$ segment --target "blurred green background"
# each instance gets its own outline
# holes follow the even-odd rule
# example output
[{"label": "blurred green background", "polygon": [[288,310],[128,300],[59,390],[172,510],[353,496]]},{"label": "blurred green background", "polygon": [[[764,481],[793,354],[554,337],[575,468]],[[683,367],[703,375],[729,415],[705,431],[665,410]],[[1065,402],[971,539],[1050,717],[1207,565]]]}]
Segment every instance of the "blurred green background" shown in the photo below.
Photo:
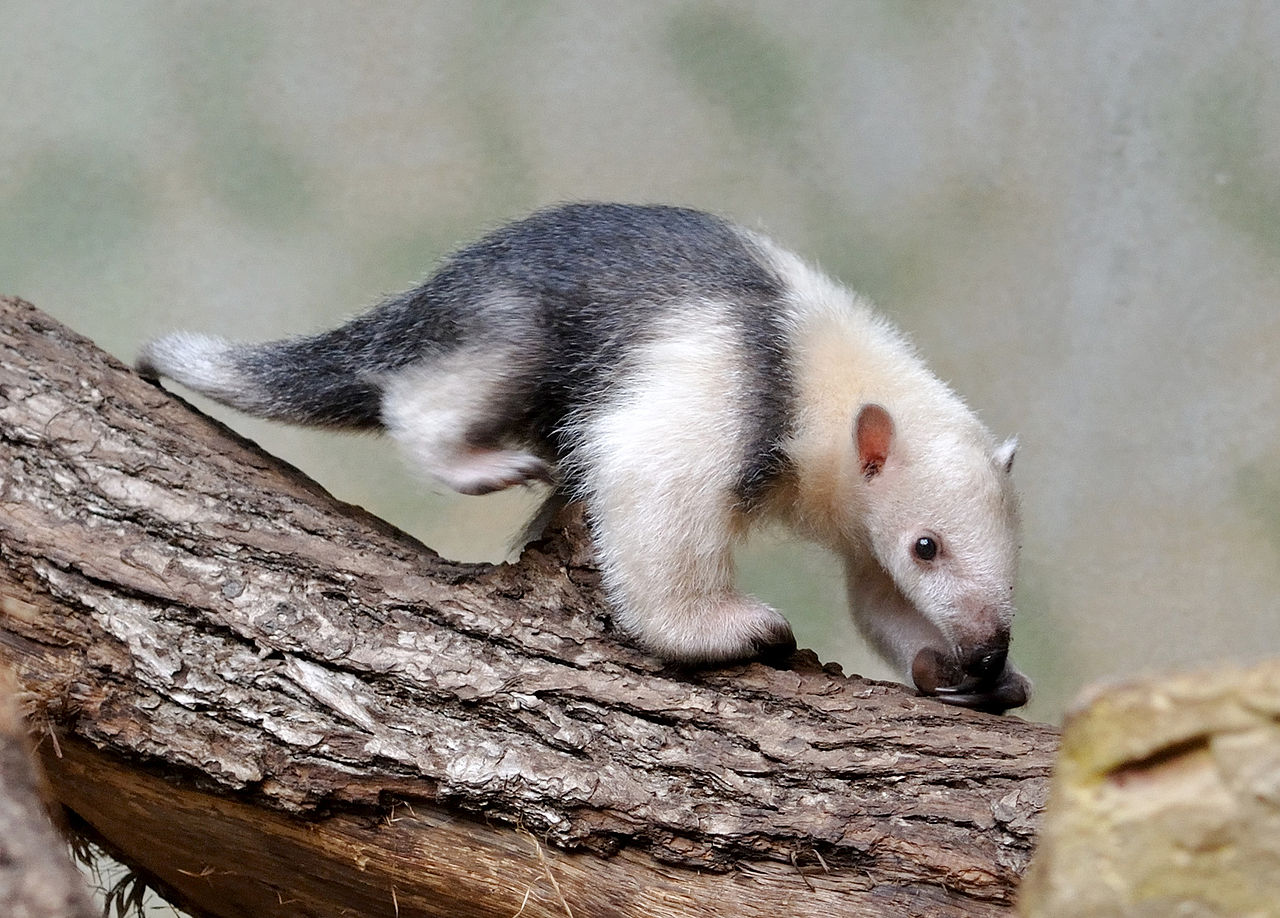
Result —
[{"label": "blurred green background", "polygon": [[[1055,721],[1084,684],[1215,660],[1246,660],[1280,650],[1280,3],[788,2],[722,3],[489,2],[0,3],[0,292],[23,296],[129,362],[145,337],[179,327],[257,339],[325,327],[418,280],[453,247],[542,204],[590,199],[680,203],[717,211],[768,233],[882,304],[997,433],[1022,438],[1017,468],[1026,525],[1014,654],[1039,688],[1026,716]],[[388,442],[286,429],[210,409],[347,500],[366,505],[452,558],[500,558],[534,501],[527,493],[478,499],[441,495],[412,475]],[[802,643],[869,676],[892,675],[863,649],[848,623],[837,563],[819,551],[769,533],[742,552],[743,581],[791,615]]]}]

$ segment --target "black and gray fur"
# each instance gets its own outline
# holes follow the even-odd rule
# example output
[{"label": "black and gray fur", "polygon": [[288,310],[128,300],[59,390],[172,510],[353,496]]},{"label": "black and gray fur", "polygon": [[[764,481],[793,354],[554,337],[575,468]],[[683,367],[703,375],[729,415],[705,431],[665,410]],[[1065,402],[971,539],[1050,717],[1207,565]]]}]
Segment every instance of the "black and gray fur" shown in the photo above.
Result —
[{"label": "black and gray fur", "polygon": [[[703,297],[732,304],[744,351],[753,354],[750,380],[735,380],[755,428],[745,447],[738,489],[743,504],[752,504],[785,464],[781,448],[792,394],[777,304],[785,286],[749,237],[719,217],[686,208],[613,204],[571,204],[540,212],[497,230],[452,256],[420,286],[392,298],[334,330],[255,345],[236,345],[224,353],[237,383],[213,394],[234,407],[270,419],[349,430],[382,430],[383,381],[405,367],[463,349],[501,346],[510,359],[499,395],[464,437],[476,447],[498,446],[512,438],[527,442],[550,463],[564,456],[566,420],[590,409],[627,369],[629,357],[655,330],[658,319],[671,317]],[[143,350],[136,364],[141,374],[154,377],[165,375],[200,390],[198,361],[183,366],[169,359],[173,339],[160,339]]]},{"label": "black and gray fur", "polygon": [[[171,378],[246,412],[295,423],[391,433],[435,477],[463,493],[482,493],[521,483],[552,481],[560,493],[585,500],[606,582],[621,625],[650,648],[673,659],[708,662],[788,650],[795,644],[785,618],[732,587],[732,544],[759,515],[777,515],[845,555],[856,615],[864,597],[890,597],[893,611],[858,618],[871,640],[900,666],[927,659],[928,679],[951,667],[974,705],[1025,697],[1025,679],[1014,671],[973,675],[964,662],[1008,639],[1008,597],[993,599],[1011,577],[1010,541],[1002,531],[961,595],[940,597],[922,587],[909,564],[882,587],[876,579],[894,569],[903,505],[923,500],[953,518],[968,500],[975,518],[956,522],[966,533],[1017,526],[1006,482],[1013,444],[998,448],[951,392],[929,375],[903,340],[856,298],[768,241],[712,215],[677,207],[574,203],[545,210],[486,235],[450,258],[424,283],[329,332],[246,346],[207,336],[178,332],[147,344],[137,361],[140,373]],[[958,467],[953,487],[893,477],[912,451],[898,445],[929,438],[946,441]],[[943,501],[942,495],[976,488],[983,496]]]}]

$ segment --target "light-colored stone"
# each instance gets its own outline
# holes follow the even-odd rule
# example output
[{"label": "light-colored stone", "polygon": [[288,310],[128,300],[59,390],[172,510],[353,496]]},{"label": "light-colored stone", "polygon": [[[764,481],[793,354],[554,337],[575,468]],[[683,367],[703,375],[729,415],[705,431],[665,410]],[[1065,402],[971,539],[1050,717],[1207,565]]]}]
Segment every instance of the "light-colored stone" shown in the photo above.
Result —
[{"label": "light-colored stone", "polygon": [[1119,686],[1099,693],[1069,717],[1037,853],[1023,885],[1021,907],[1025,918],[1062,918],[1106,916],[1280,916],[1280,659],[1248,669],[1220,669]]}]

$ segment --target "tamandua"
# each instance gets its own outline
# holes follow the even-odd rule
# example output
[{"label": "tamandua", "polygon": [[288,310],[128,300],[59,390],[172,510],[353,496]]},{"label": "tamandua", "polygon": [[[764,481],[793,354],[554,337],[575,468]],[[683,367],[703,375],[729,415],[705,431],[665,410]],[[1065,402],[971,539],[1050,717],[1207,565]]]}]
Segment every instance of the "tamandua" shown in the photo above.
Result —
[{"label": "tamandua", "polygon": [[777,611],[734,588],[733,546],[753,523],[776,518],[843,557],[854,619],[873,647],[921,689],[951,703],[1000,712],[1025,703],[1031,683],[1007,661],[1019,540],[1018,504],[1010,477],[1016,442],[998,443],[960,399],[928,370],[904,337],[863,300],[767,239],[712,215],[679,207],[573,203],[534,213],[460,250],[422,284],[331,331],[256,345],[179,331],[146,344],[136,366],[147,377],[166,376],[220,402],[266,418],[337,428],[386,430],[431,477],[464,494],[483,494],[523,483],[548,482],[567,498],[584,500],[603,578],[618,623],[651,652],[678,662],[709,663],[788,653],[795,645],[790,625]]}]

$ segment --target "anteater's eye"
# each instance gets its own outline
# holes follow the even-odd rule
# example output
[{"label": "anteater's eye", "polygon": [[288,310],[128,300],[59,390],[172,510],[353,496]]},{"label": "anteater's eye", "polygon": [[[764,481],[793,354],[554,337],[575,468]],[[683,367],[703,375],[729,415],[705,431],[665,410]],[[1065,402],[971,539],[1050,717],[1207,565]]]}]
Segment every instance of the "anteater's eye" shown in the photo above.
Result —
[{"label": "anteater's eye", "polygon": [[932,561],[937,555],[939,548],[937,540],[929,536],[921,536],[914,542],[913,549],[916,557],[923,561]]}]

